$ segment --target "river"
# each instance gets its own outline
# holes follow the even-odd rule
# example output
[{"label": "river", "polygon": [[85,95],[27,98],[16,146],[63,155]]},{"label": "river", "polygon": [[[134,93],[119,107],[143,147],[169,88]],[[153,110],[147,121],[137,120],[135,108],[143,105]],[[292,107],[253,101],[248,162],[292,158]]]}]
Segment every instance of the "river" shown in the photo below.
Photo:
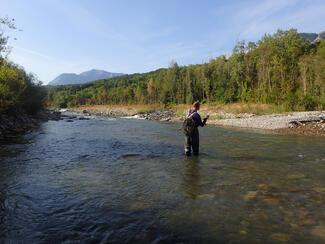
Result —
[{"label": "river", "polygon": [[183,155],[183,137],[179,124],[130,119],[97,119],[49,121],[33,132],[1,142],[0,157],[0,241],[17,243],[76,242],[109,243],[164,242],[265,243],[289,242],[294,243],[321,243],[325,241],[325,142],[324,138],[282,135],[222,128],[210,126],[201,129],[201,156],[188,158]]}]

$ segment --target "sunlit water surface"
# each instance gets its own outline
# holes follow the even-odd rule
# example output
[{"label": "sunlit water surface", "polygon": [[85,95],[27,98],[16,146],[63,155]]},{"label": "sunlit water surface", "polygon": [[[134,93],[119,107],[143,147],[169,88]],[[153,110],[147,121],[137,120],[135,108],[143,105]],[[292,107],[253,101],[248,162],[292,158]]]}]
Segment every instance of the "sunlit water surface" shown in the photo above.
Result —
[{"label": "sunlit water surface", "polygon": [[300,243],[325,243],[325,140],[321,138],[269,134],[213,127],[201,128],[201,156],[189,158],[183,156],[183,136],[179,125],[140,120],[126,119],[94,120],[53,121],[43,124],[41,128],[24,136],[2,142],[0,152],[0,241],[35,243],[42,242],[132,242],[155,242],[273,243],[281,242]]}]

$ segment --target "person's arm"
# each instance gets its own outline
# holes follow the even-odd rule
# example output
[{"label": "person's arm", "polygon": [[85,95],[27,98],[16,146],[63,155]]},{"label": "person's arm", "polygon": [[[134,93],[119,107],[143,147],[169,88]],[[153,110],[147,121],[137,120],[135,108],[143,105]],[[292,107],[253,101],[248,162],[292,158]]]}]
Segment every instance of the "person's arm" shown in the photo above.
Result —
[{"label": "person's arm", "polygon": [[207,118],[204,118],[202,122],[201,116],[197,113],[197,118],[196,116],[197,120],[196,123],[197,121],[197,126],[201,126],[202,127],[206,125]]}]

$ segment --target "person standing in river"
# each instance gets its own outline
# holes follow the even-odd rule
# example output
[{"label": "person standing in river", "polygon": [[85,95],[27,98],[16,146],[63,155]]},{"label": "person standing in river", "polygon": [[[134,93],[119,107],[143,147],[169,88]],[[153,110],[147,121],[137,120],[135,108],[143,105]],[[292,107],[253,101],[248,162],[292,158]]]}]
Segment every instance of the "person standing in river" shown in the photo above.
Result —
[{"label": "person standing in river", "polygon": [[193,149],[193,155],[197,156],[199,153],[199,132],[198,127],[200,126],[202,127],[206,125],[207,120],[209,116],[208,116],[202,120],[200,115],[198,112],[200,108],[200,102],[196,101],[198,102],[194,102],[192,106],[189,110],[186,118],[184,122],[183,127],[185,135],[185,155],[187,156],[191,156]]}]

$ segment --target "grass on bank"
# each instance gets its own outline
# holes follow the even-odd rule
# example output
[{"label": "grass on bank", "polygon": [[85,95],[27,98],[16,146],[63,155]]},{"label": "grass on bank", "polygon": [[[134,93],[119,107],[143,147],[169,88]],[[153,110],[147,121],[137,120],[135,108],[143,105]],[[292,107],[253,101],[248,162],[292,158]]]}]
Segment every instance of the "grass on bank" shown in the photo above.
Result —
[{"label": "grass on bank", "polygon": [[[258,115],[263,115],[289,112],[284,106],[265,104],[242,103],[221,104],[216,103],[214,104],[205,104],[201,105],[201,111],[202,115],[211,114],[221,118],[221,117],[220,113],[224,113],[239,114],[246,113]],[[177,116],[179,114],[183,114],[187,111],[186,110],[190,108],[190,105],[183,104],[179,105],[175,105],[171,108],[176,112]]]},{"label": "grass on bank", "polygon": [[114,111],[123,112],[127,114],[149,113],[164,108],[164,106],[159,104],[142,104],[122,105],[109,104],[107,105],[84,105],[72,108],[72,109],[83,110],[102,112],[104,113],[110,111]]}]

